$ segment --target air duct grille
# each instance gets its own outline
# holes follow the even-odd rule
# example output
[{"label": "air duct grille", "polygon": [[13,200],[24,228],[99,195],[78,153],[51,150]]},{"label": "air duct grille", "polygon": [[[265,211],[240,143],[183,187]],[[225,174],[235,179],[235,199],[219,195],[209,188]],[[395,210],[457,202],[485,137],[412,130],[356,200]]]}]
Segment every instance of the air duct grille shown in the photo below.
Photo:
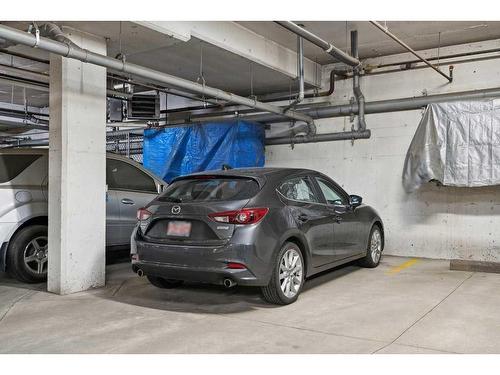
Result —
[{"label": "air duct grille", "polygon": [[128,101],[128,105],[127,118],[131,119],[152,120],[158,120],[160,116],[160,103],[158,95],[140,95],[134,94],[132,98]]}]

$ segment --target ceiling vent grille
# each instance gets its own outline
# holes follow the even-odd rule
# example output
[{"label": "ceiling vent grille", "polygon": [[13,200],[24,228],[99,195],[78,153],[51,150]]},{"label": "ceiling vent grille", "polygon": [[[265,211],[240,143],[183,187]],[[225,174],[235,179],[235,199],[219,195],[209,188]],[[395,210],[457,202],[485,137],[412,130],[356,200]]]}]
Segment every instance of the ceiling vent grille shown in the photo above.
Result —
[{"label": "ceiling vent grille", "polygon": [[159,95],[142,95],[134,94],[128,102],[127,118],[131,119],[152,120],[158,120],[160,116],[160,104]]}]

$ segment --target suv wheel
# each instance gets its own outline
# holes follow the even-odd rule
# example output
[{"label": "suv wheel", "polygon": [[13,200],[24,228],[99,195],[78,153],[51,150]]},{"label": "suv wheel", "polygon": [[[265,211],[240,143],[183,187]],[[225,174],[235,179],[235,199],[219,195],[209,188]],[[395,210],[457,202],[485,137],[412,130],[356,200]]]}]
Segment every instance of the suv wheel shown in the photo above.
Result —
[{"label": "suv wheel", "polygon": [[263,297],[267,301],[274,304],[284,305],[292,303],[296,301],[302,289],[305,279],[304,263],[301,251],[295,243],[287,242],[278,253],[274,267],[270,282],[267,286],[262,288]]},{"label": "suv wheel", "polygon": [[367,252],[365,258],[361,259],[360,264],[361,266],[369,268],[373,268],[377,267],[380,261],[383,249],[383,239],[381,230],[378,225],[374,225],[371,230],[369,240]]},{"label": "suv wheel", "polygon": [[38,283],[46,281],[47,277],[48,261],[48,254],[47,225],[31,225],[18,231],[10,242],[7,252],[7,271],[14,277],[23,282],[32,283]]}]

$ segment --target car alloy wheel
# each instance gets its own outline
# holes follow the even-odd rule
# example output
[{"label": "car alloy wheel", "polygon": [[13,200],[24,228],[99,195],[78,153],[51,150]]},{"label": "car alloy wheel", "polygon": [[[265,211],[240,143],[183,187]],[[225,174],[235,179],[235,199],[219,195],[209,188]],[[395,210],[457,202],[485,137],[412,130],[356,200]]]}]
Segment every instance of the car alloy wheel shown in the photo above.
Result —
[{"label": "car alloy wheel", "polygon": [[282,292],[288,298],[292,298],[296,296],[300,289],[303,281],[303,269],[301,257],[296,249],[291,248],[284,253],[280,261],[279,272],[279,281]]},{"label": "car alloy wheel", "polygon": [[378,263],[379,259],[380,259],[382,250],[382,239],[380,231],[376,228],[372,233],[370,245],[371,256],[374,263]]},{"label": "car alloy wheel", "polygon": [[45,275],[47,272],[48,248],[48,241],[46,236],[37,236],[30,241],[26,246],[24,250],[24,262],[27,267],[33,272],[39,275]]}]

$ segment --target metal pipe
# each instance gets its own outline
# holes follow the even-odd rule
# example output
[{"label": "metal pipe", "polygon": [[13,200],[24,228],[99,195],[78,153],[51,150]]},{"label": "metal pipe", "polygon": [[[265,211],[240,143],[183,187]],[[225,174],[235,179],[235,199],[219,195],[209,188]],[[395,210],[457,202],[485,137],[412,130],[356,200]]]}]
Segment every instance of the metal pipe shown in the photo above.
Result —
[{"label": "metal pipe", "polygon": [[8,65],[0,64],[0,74],[6,75],[14,77],[21,77],[24,79],[41,82],[49,84],[49,75],[42,73],[24,69]]},{"label": "metal pipe", "polygon": [[[365,112],[365,98],[360,88],[360,77],[359,66],[353,68],[353,90],[358,106],[358,131],[363,131],[366,129]],[[350,35],[351,37],[351,53],[353,57],[358,58],[358,37],[357,30],[353,30]]]},{"label": "metal pipe", "polygon": [[[486,98],[500,97],[500,87],[495,88],[466,91],[460,92],[394,99],[370,102],[365,102],[365,114],[390,112],[394,112],[419,109],[431,103],[435,103],[462,100],[478,100]],[[221,113],[222,112],[212,112],[202,115],[192,116],[190,122],[229,121],[237,118],[242,120],[266,123],[276,123],[283,122],[282,118],[271,114],[257,113],[254,112],[247,114],[238,113],[238,115]],[[297,110],[310,116],[314,119],[349,116],[358,113],[358,107],[357,103],[349,103],[340,105],[319,107],[313,108],[312,106],[301,108]],[[169,121],[167,125],[172,126],[186,124],[185,120]]]},{"label": "metal pipe", "polygon": [[9,55],[23,59],[24,59],[49,65],[50,61],[45,59],[35,57],[25,54],[13,51],[3,48],[0,47],[0,53],[8,54]]},{"label": "metal pipe", "polygon": [[[496,88],[443,94],[387,100],[371,102],[366,102],[365,107],[365,113],[384,113],[419,109],[429,104],[434,103],[448,102],[460,100],[478,100],[496,97],[500,97],[500,87]],[[370,138],[367,133],[361,132],[342,132],[330,134],[340,134],[333,136],[327,136],[324,134],[319,134],[307,137],[298,137],[296,139],[289,137],[268,138],[265,143],[269,145],[278,144],[304,143],[304,141],[313,139],[317,142],[332,140],[349,139],[355,139],[364,138],[360,135],[364,133],[366,138]],[[329,118],[347,116],[358,111],[357,104],[354,103],[314,109],[308,109],[306,113],[316,119],[323,118]],[[278,122],[283,121],[279,116],[262,115],[244,118],[254,121],[269,122]],[[21,140],[20,145],[30,145]],[[139,132],[142,129],[132,129]],[[369,133],[369,130],[364,131]],[[48,141],[46,143],[41,145],[46,145]]]},{"label": "metal pipe", "polygon": [[154,90],[168,94],[176,96],[182,97],[201,102],[204,102],[213,104],[215,108],[222,107],[225,103],[223,102],[219,102],[210,99],[198,97],[196,95],[185,92],[181,92],[181,91],[170,88],[161,88],[157,86],[142,82],[131,81],[130,79],[121,77],[114,74],[108,73],[108,78],[109,78],[131,84],[138,87],[148,88]]},{"label": "metal pipe", "polygon": [[143,131],[143,130],[148,128],[150,126],[146,123],[142,123],[138,122],[139,123],[132,122],[131,121],[129,125],[127,122],[121,122],[119,123],[109,123],[108,122],[107,127],[113,126],[114,127],[127,128],[125,129],[115,130],[109,131],[105,134],[107,135],[120,134],[124,134],[135,131]]},{"label": "metal pipe", "polygon": [[289,106],[285,107],[285,112],[293,108],[298,104],[304,100],[304,60],[303,43],[303,39],[299,36],[297,36],[297,73],[299,84],[299,90],[297,98],[292,102]]},{"label": "metal pipe", "polygon": [[39,27],[40,36],[47,37],[54,40],[74,47],[79,49],[79,46],[77,45],[67,37],[58,25],[49,22],[42,25]]},{"label": "metal pipe", "polygon": [[49,145],[48,139],[31,140],[23,139],[22,139],[17,141],[12,141],[8,146],[7,144],[3,147],[0,146],[0,149],[3,148],[28,147],[47,146]]},{"label": "metal pipe", "polygon": [[114,90],[108,89],[106,91],[106,95],[109,97],[115,97],[117,98],[129,100],[132,99],[133,95],[134,94],[131,94]]},{"label": "metal pipe", "polygon": [[[131,81],[125,78],[111,74],[108,74],[108,78],[129,83],[133,85],[148,88],[176,96],[184,97],[190,99],[198,101],[204,101],[213,104],[215,109],[226,104],[223,102],[217,102],[214,100],[204,99],[193,94],[190,94],[173,89],[165,88],[161,88],[144,83]],[[0,64],[0,73],[16,76],[18,75],[31,80],[45,83],[49,83],[49,75],[47,74],[37,72],[20,68],[8,66],[9,65]],[[15,52],[0,48],[0,53],[2,53],[29,60],[49,65],[49,61],[32,57],[27,55],[21,54]],[[18,74],[10,74],[8,70],[13,73],[20,73]]]},{"label": "metal pipe", "polygon": [[[303,98],[312,98],[328,96],[332,95],[335,89],[335,80],[336,70],[331,70],[330,75],[328,86],[327,90],[319,92],[313,92],[305,94]],[[277,94],[267,94],[260,96],[262,102],[272,102],[284,100],[289,100],[291,95],[285,95],[282,93]]]},{"label": "metal pipe", "polygon": [[[49,146],[49,138],[41,138],[39,139],[20,139],[16,141],[14,140],[10,141],[10,144],[4,143],[7,145],[3,148],[16,147],[21,147],[44,146]],[[130,147],[130,144],[143,142],[138,140],[130,140],[132,141],[127,140],[120,140],[117,142],[126,144],[126,147],[130,153],[134,148]],[[108,145],[114,142],[114,141],[107,142]],[[140,136],[140,134],[131,134],[134,135]],[[47,127],[43,128],[48,131]],[[106,134],[108,136],[111,131]],[[128,132],[123,134],[129,134]]]},{"label": "metal pipe", "polygon": [[174,86],[189,91],[243,105],[279,115],[280,116],[310,123],[313,121],[309,116],[290,110],[286,112],[281,108],[244,97],[215,88],[203,85],[165,73],[153,70],[142,66],[94,53],[88,50],[77,47],[73,44],[68,44],[41,37],[37,39],[34,35],[4,25],[0,25],[0,38],[31,47],[36,47],[39,49],[62,56],[101,66],[116,71],[147,79],[167,85]]},{"label": "metal pipe", "polygon": [[325,91],[321,92],[320,92],[317,94],[306,95],[306,98],[319,97],[329,96],[333,94],[335,90],[335,76],[336,72],[335,69],[332,69],[331,73],[330,71],[329,82],[329,89]]},{"label": "metal pipe", "polygon": [[21,116],[16,114],[9,114],[8,112],[0,111],[0,124],[14,128],[20,128],[35,129],[48,130],[48,120],[43,120],[30,115]]},{"label": "metal pipe", "polygon": [[290,31],[300,36],[319,47],[329,54],[337,60],[342,62],[350,66],[356,67],[360,65],[360,61],[357,59],[347,54],[340,49],[322,39],[314,34],[294,23],[290,21],[275,21],[276,23]]},{"label": "metal pipe", "polygon": [[[38,83],[34,81],[32,82],[26,80],[8,77],[3,76],[0,72],[0,83],[8,84],[44,92],[49,92],[49,85],[42,82]],[[131,99],[133,95],[109,89],[105,91],[108,96],[116,97],[126,99]],[[2,70],[0,67],[0,71]]]},{"label": "metal pipe", "polygon": [[[329,96],[333,94],[335,90],[335,80],[336,70],[331,70],[329,77],[328,89],[320,92],[316,92],[310,93],[304,95],[304,99],[309,98],[316,98]],[[210,106],[196,106],[184,107],[162,110],[161,113],[168,113],[166,114],[174,113],[189,112],[199,110],[206,110],[220,108],[221,104],[217,106],[214,105]],[[261,102],[275,102],[283,100],[289,100],[291,95],[283,95],[281,92],[280,94],[268,95],[261,96]]]},{"label": "metal pipe", "polygon": [[0,104],[0,115],[4,115],[14,117],[21,118],[25,118],[27,114],[28,115],[32,115],[32,117],[36,118],[41,121],[47,121],[47,125],[48,124],[48,120],[38,118],[40,117],[44,117],[48,118],[49,114],[39,112],[35,112],[30,110],[25,110],[2,107]]},{"label": "metal pipe", "polygon": [[[495,49],[479,50],[467,52],[457,53],[447,55],[439,56],[428,57],[426,61],[434,61],[439,60],[441,61],[441,65],[446,63],[442,60],[447,60],[465,57],[473,57],[479,55],[497,54],[500,52],[500,48],[493,48]],[[375,65],[370,66],[370,70],[384,68],[389,67],[393,67],[410,66],[417,63],[421,62],[421,60],[417,59],[415,60],[407,60],[395,62],[386,63],[382,63]],[[485,57],[485,59],[492,58],[490,57]],[[498,55],[493,56],[498,58]],[[456,63],[456,60],[451,62]],[[468,61],[466,60],[460,60],[463,61]]]},{"label": "metal pipe", "polygon": [[[413,97],[369,102],[365,102],[365,114],[394,112],[419,109],[429,104],[461,100],[477,100],[495,97],[500,97],[500,87],[495,88],[476,90],[452,93],[440,94],[417,97]],[[354,113],[358,113],[358,107],[357,103],[315,108],[305,108],[300,110],[315,119],[349,116]],[[261,114],[259,115],[240,116],[242,120],[269,123],[283,122],[278,116]],[[204,118],[197,118],[197,121],[204,121]],[[215,116],[210,119],[214,120]],[[214,116],[215,114],[209,115]]]},{"label": "metal pipe", "polygon": [[451,83],[453,79],[452,76],[449,76],[444,73],[437,67],[431,63],[419,54],[409,46],[383,26],[374,20],[369,22],[387,35],[392,39],[411,53],[439,74],[445,78]]},{"label": "metal pipe", "polygon": [[362,139],[366,139],[370,138],[371,134],[370,130],[366,130],[362,131],[338,132],[334,133],[320,134],[292,137],[287,137],[267,138],[264,144],[269,145],[296,144],[301,143],[312,143],[332,141],[347,140]]},{"label": "metal pipe", "polygon": [[6,84],[9,85],[14,85],[25,88],[44,92],[49,92],[49,88],[48,85],[42,83],[40,84],[33,83],[25,80],[12,78],[3,76],[0,76],[0,83]]}]

